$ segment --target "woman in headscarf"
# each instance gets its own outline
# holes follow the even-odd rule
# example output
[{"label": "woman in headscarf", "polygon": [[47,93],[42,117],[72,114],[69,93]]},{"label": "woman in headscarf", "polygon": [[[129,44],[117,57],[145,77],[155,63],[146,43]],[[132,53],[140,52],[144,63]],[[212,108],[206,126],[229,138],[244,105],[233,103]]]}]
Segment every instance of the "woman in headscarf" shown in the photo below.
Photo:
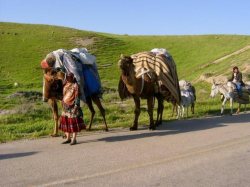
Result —
[{"label": "woman in headscarf", "polygon": [[245,85],[243,81],[242,80],[242,74],[239,70],[237,66],[236,65],[233,69],[232,75],[230,79],[228,80],[232,82],[236,85],[236,86],[238,93],[241,97],[242,94],[242,87],[246,86]]},{"label": "woman in headscarf", "polygon": [[[63,92],[62,109],[63,109],[62,114],[60,120],[60,124],[59,129],[65,132],[66,137],[66,141],[63,142],[63,144],[67,144],[74,145],[78,142],[76,140],[77,132],[79,132],[83,129],[86,129],[86,127],[83,120],[83,115],[82,111],[80,107],[80,98],[79,87],[77,83],[73,73],[68,73],[66,76],[66,81],[63,88]],[[72,140],[71,137],[71,132],[72,134]]]}]

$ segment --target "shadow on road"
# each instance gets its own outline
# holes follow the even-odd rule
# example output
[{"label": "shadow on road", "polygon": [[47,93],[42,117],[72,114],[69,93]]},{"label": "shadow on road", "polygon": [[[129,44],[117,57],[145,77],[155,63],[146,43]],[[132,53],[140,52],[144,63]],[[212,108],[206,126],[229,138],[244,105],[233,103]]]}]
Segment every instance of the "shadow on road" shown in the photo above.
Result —
[{"label": "shadow on road", "polygon": [[21,157],[30,156],[37,153],[38,152],[25,152],[23,153],[16,153],[4,154],[0,154],[0,160],[9,159],[11,159]]},{"label": "shadow on road", "polygon": [[98,139],[97,141],[115,142],[120,141],[124,141],[143,138],[151,137],[156,136],[161,136],[170,135],[188,132],[193,131],[199,131],[214,128],[225,127],[223,126],[233,125],[239,123],[244,123],[249,122],[250,124],[250,114],[239,114],[241,115],[227,116],[215,116],[201,119],[179,120],[168,122],[164,121],[162,125],[158,127],[156,131],[140,131],[139,130],[137,134],[132,133],[130,134],[114,136],[102,138]]}]

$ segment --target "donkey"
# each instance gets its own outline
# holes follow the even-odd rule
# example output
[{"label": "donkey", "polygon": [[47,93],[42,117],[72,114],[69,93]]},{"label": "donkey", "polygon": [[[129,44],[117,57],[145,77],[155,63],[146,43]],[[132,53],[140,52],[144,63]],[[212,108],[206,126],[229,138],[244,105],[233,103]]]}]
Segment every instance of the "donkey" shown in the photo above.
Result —
[{"label": "donkey", "polygon": [[[59,69],[58,69],[49,68],[44,70],[43,83],[43,101],[49,103],[52,109],[54,121],[54,131],[52,135],[53,136],[58,136],[58,119],[59,121],[58,108],[57,101],[58,101],[62,100],[63,86],[63,82],[65,79],[65,73]],[[91,113],[91,116],[89,126],[89,130],[91,130],[91,126],[93,122],[93,119],[95,115],[95,111],[93,106],[93,102],[96,104],[102,115],[105,126],[105,130],[108,131],[108,127],[106,121],[105,114],[105,110],[102,105],[99,96],[95,95],[90,96],[86,98],[86,103]]]},{"label": "donkey", "polygon": [[184,118],[184,117],[186,111],[186,117],[188,117],[188,107],[191,106],[191,110],[194,115],[194,103],[195,101],[193,92],[192,92],[188,90],[181,90],[181,103],[178,107],[177,118],[180,119],[180,118]]},{"label": "donkey", "polygon": [[188,110],[189,106],[191,106],[191,110],[192,114],[194,114],[194,110],[196,98],[196,90],[194,86],[188,81],[184,80],[180,80],[179,83],[181,95],[181,102],[179,106],[175,103],[172,103],[173,107],[172,112],[172,116],[173,118],[175,111],[177,114],[177,119],[183,118],[186,112],[186,117],[188,117]]},{"label": "donkey", "polygon": [[[238,108],[236,113],[238,114],[240,112],[241,104],[237,99],[239,99],[237,94],[234,93],[235,87],[233,83],[231,82],[226,83],[228,84],[216,84],[213,80],[213,84],[212,84],[210,97],[214,98],[218,93],[220,93],[222,97],[221,98],[222,102],[221,111],[221,115],[225,114],[224,113],[224,110],[226,102],[229,100],[230,102],[230,111],[231,109],[230,115],[234,114],[233,113],[233,105],[234,101],[238,102],[239,104]],[[244,104],[245,108],[245,112],[246,110],[246,104]]]},{"label": "donkey", "polygon": [[[140,98],[148,100],[147,101],[148,111],[150,121],[150,125],[148,129],[155,130],[157,125],[161,124],[162,120],[162,115],[164,106],[163,105],[163,98],[160,94],[155,92],[155,86],[157,82],[156,77],[152,72],[143,73],[141,77],[137,79],[135,74],[133,60],[130,56],[124,56],[122,54],[119,63],[121,71],[121,75],[119,85],[119,93],[121,98],[125,98],[128,96],[132,96],[134,100],[135,106],[134,114],[135,114],[133,126],[129,128],[131,129],[129,130],[137,130],[138,128],[138,120],[140,113]],[[158,101],[157,119],[155,124],[153,118],[154,97],[156,97]],[[123,95],[127,96],[123,97]]]}]

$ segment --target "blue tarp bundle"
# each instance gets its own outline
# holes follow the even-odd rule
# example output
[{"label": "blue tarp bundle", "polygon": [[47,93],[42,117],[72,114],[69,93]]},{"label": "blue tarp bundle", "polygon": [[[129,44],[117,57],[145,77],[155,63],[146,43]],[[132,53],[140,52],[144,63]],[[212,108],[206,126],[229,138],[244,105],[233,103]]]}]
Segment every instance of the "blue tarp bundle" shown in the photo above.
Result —
[{"label": "blue tarp bundle", "polygon": [[97,71],[97,68],[95,66],[87,65],[83,64],[82,66],[84,67],[82,69],[83,73],[85,86],[84,84],[84,92],[86,97],[93,95],[101,95],[102,93],[101,85]]}]

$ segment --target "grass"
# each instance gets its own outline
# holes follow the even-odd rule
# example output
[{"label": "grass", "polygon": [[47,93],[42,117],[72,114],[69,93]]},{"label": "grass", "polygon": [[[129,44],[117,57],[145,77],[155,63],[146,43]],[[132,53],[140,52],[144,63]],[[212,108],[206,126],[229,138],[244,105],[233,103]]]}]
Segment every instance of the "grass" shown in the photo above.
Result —
[{"label": "grass", "polygon": [[[54,50],[61,48],[69,49],[82,46],[75,42],[77,39],[94,38],[94,43],[88,47],[89,51],[97,57],[97,62],[99,66],[99,71],[103,86],[116,91],[120,73],[117,63],[121,54],[130,55],[142,51],[148,51],[155,47],[168,49],[174,58],[177,65],[179,79],[183,79],[194,81],[198,79],[203,73],[210,73],[213,75],[229,75],[232,66],[237,65],[242,68],[249,63],[250,51],[229,58],[218,64],[213,64],[203,68],[204,64],[207,64],[221,57],[231,53],[250,44],[250,36],[224,35],[182,36],[141,36],[115,35],[77,30],[68,28],[52,26],[8,23],[0,23],[0,111],[8,111],[4,115],[0,113],[0,131],[1,135],[0,142],[3,142],[25,138],[35,138],[50,134],[53,129],[53,124],[52,115],[48,105],[41,102],[41,98],[34,99],[21,97],[9,98],[10,95],[19,91],[42,91],[42,72],[40,68],[40,61],[44,58],[46,54]],[[103,103],[106,109],[108,126],[113,127],[121,127],[128,128],[133,122],[133,107],[134,105],[132,100],[120,101],[117,92],[109,92],[104,94],[103,99]],[[210,85],[204,82],[195,83],[197,91],[196,113],[191,117],[200,117],[218,113],[220,106],[219,97],[213,99],[209,99]],[[148,124],[148,116],[146,110],[146,102],[142,101],[142,110],[139,123],[142,125]],[[166,103],[163,120],[174,120],[171,116],[171,105]],[[102,119],[98,112],[94,122],[94,129],[102,129]],[[87,124],[90,114],[86,107],[84,107],[85,120]],[[112,64],[105,68],[101,66],[106,64]],[[13,85],[17,82],[18,86]]]}]

